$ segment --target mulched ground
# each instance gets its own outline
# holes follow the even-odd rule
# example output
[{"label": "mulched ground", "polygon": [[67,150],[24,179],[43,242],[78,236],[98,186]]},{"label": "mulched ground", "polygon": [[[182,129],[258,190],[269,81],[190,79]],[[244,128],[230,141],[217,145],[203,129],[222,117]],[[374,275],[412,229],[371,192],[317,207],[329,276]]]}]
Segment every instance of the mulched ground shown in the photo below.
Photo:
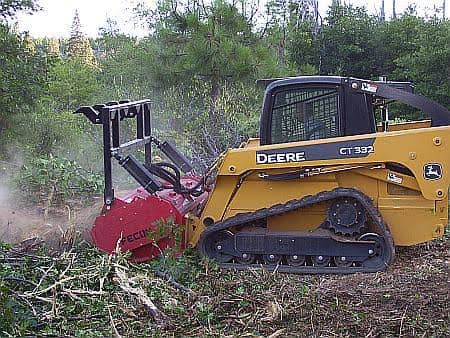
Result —
[{"label": "mulched ground", "polygon": [[[264,335],[279,334],[283,336],[382,336],[391,335],[420,336],[449,336],[450,276],[450,246],[448,240],[410,248],[399,248],[398,259],[388,272],[373,274],[357,274],[342,276],[297,276],[259,272],[249,273],[218,272],[204,276],[205,283],[202,292],[215,314],[214,318],[225,325],[225,332],[235,334]],[[217,334],[212,325],[200,327],[195,333],[199,334],[208,333]]]},{"label": "mulched ground", "polygon": [[[435,336],[439,337],[450,336],[450,239],[444,238],[425,245],[397,249],[397,259],[387,272],[374,274],[332,275],[313,276],[280,274],[263,271],[224,271],[210,262],[201,262],[192,252],[177,260],[167,259],[151,264],[131,265],[121,257],[109,258],[86,244],[78,244],[63,254],[48,252],[39,245],[25,251],[3,248],[0,252],[0,291],[0,302],[5,295],[14,301],[14,310],[25,315],[12,321],[10,326],[3,327],[3,335],[78,336],[212,336],[284,337],[295,336]],[[27,318],[25,328],[18,326],[21,317]]]}]

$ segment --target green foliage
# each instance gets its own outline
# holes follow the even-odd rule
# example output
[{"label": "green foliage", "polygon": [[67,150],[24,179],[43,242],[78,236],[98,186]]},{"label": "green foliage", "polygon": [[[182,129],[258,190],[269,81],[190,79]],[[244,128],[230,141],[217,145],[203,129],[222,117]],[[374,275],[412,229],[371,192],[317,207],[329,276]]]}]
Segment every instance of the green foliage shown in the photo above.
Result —
[{"label": "green foliage", "polygon": [[99,70],[86,63],[82,58],[74,57],[73,58],[63,59],[58,61],[50,68],[49,75],[48,101],[52,102],[57,110],[73,111],[81,105],[95,104],[95,99],[99,91],[99,85],[97,81],[97,75]]},{"label": "green foliage", "polygon": [[[12,266],[4,263],[0,264],[0,315],[2,319],[0,322],[0,336],[7,332],[11,334],[14,332],[18,335],[23,335],[30,326],[36,322],[31,309],[27,307],[16,297],[15,290],[10,287],[11,282],[19,284],[24,283],[22,276],[23,272],[33,268],[30,260],[25,260],[18,271],[14,273],[15,268]],[[2,253],[11,250],[11,245],[1,242],[0,243],[0,262],[2,259]]]},{"label": "green foliage", "polygon": [[100,175],[87,171],[78,165],[76,162],[50,155],[48,157],[31,159],[27,164],[23,165],[16,178],[17,184],[29,199],[35,202],[40,202],[45,201],[50,205],[65,203],[67,199],[77,197],[88,196],[101,193],[103,181]]},{"label": "green foliage", "polygon": [[450,109],[450,68],[449,64],[450,56],[450,20],[434,20],[425,23],[422,19],[417,25],[416,40],[414,46],[410,52],[404,52],[393,61],[398,67],[395,73],[401,78],[406,78],[413,81],[416,85],[417,91],[428,97],[437,101]]},{"label": "green foliage", "polygon": [[288,74],[293,76],[302,75],[317,74],[317,69],[315,66],[318,47],[316,38],[319,27],[318,17],[314,11],[314,1],[282,0],[272,0],[267,2],[266,7],[267,12],[266,19],[266,25],[263,31],[265,44],[267,44],[269,48],[277,51],[278,67],[280,68],[284,67],[288,70]]},{"label": "green foliage", "polygon": [[8,116],[19,111],[27,111],[34,106],[39,96],[45,89],[45,83],[46,61],[45,56],[40,53],[36,53],[33,42],[27,34],[19,35],[10,28],[5,19],[13,17],[19,11],[25,11],[32,12],[40,9],[35,0],[0,0],[0,110],[0,132],[8,128]]},{"label": "green foliage", "polygon": [[4,19],[7,18],[12,17],[17,13],[15,12],[21,11],[32,12],[40,9],[40,8],[35,0],[0,0],[0,19]]},{"label": "green foliage", "polygon": [[[378,17],[367,13],[366,9],[334,2],[329,9],[325,22],[316,34],[314,21],[310,20],[303,21],[300,25],[288,26],[292,41],[288,46],[290,58],[297,66],[300,73],[307,73],[316,70],[321,74],[351,76],[372,79],[384,76],[391,80],[413,81],[417,92],[425,95],[450,108],[449,87],[450,68],[442,65],[448,65],[450,42],[449,21],[434,18],[427,20],[416,15],[414,8],[409,8],[397,19],[390,21],[383,21]],[[393,106],[391,112],[391,118],[417,118],[421,115],[407,107]]]},{"label": "green foliage", "polygon": [[[55,108],[51,106],[40,105],[33,114],[25,113],[19,113],[10,118],[10,123],[13,128],[9,131],[7,135],[11,142],[21,146],[24,155],[47,156],[53,152],[69,155],[67,148],[75,144],[83,142],[86,147],[92,144],[89,140],[89,132],[92,128],[90,124],[79,116],[69,112],[55,112]],[[70,154],[78,158],[82,156],[87,157],[83,149],[76,148],[70,150]]]},{"label": "green foliage", "polygon": [[[23,335],[25,331],[29,328],[31,323],[34,322],[33,315],[31,311],[18,302],[17,302],[12,293],[10,289],[5,285],[3,281],[0,281],[0,315],[2,319],[0,322],[0,333],[15,332],[20,335]],[[0,271],[0,275],[3,273]]]},{"label": "green foliage", "polygon": [[289,46],[291,63],[292,62],[297,65],[300,75],[313,75],[317,73],[319,66],[317,56],[319,53],[319,42],[314,33],[314,21],[307,21],[302,23],[291,33],[292,39]]},{"label": "green foliage", "polygon": [[258,74],[275,75],[281,72],[276,66],[276,59],[253,31],[245,12],[239,11],[236,5],[220,0],[216,0],[208,4],[202,4],[195,2],[177,6],[176,1],[166,0],[159,2],[156,13],[151,13],[155,19],[152,23],[155,28],[157,42],[154,46],[155,64],[154,72],[157,82],[168,84],[188,84],[195,80],[200,79],[208,83],[210,87],[210,95],[213,99],[218,96],[222,85],[226,82],[253,80]]},{"label": "green foliage", "polygon": [[43,92],[46,86],[45,81],[45,73],[47,68],[44,56],[37,53],[33,53],[33,50],[27,47],[26,39],[12,32],[8,26],[0,24],[0,63],[0,130],[8,126],[8,119],[9,115],[24,110],[29,111],[35,104],[38,98]]},{"label": "green foliage", "polygon": [[18,301],[13,292],[5,282],[11,277],[7,275],[12,271],[7,266],[3,267],[3,263],[0,267],[0,315],[2,319],[0,322],[0,334],[10,333],[14,332],[19,335],[23,335],[36,321],[31,310]]},{"label": "green foliage", "polygon": [[167,239],[172,240],[174,244],[172,249],[162,250],[165,248],[160,248],[161,251],[164,251],[164,256],[169,257],[174,257],[179,253],[181,245],[183,239],[184,227],[175,223],[174,217],[170,217],[166,219],[162,218],[152,223],[153,229],[148,230],[147,237],[156,244],[163,238]]},{"label": "green foliage", "polygon": [[106,27],[100,30],[100,38],[95,41],[95,47],[98,51],[98,59],[102,70],[99,79],[101,86],[100,100],[108,101],[112,98],[121,99],[125,98],[132,99],[140,99],[149,95],[149,92],[159,85],[154,79],[152,68],[158,67],[152,53],[153,40],[148,38],[139,39],[120,33],[115,22],[108,21]]},{"label": "green foliage", "polygon": [[324,74],[350,76],[365,78],[372,78],[380,75],[376,68],[377,46],[374,42],[373,36],[377,29],[379,20],[367,14],[366,9],[349,6],[341,6],[335,3],[330,7],[326,21],[328,22],[323,26],[319,40],[321,61],[320,72]]},{"label": "green foliage", "polygon": [[155,259],[148,262],[149,266],[154,270],[164,272],[183,285],[187,287],[195,287],[196,280],[202,272],[204,266],[207,266],[209,270],[218,271],[219,269],[217,263],[211,260],[199,260],[194,250],[188,248],[181,256],[167,255],[160,256]]},{"label": "green foliage", "polygon": [[378,46],[381,46],[377,49],[378,59],[379,75],[389,75],[393,78],[404,78],[397,71],[398,67],[396,60],[400,58],[404,55],[408,55],[414,53],[420,46],[421,42],[419,39],[422,30],[427,26],[427,22],[422,18],[418,17],[415,13],[408,12],[396,20],[384,22],[381,26],[379,24],[377,33],[373,38]]},{"label": "green foliage", "polygon": [[199,169],[205,169],[217,158],[219,154],[229,148],[238,146],[241,142],[257,135],[262,95],[262,91],[252,86],[241,83],[225,85],[222,89],[219,96],[215,98],[214,109],[210,109],[213,100],[210,96],[209,86],[203,82],[198,82],[182,91],[177,87],[168,88],[158,96],[154,110],[154,124],[156,128],[155,133],[162,138],[173,140],[179,146],[193,159]]}]

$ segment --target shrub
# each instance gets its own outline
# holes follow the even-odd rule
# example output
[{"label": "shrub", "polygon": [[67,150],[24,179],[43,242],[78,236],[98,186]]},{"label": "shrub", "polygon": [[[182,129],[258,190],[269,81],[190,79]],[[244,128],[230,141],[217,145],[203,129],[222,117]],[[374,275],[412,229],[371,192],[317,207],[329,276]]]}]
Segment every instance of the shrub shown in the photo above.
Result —
[{"label": "shrub", "polygon": [[103,180],[100,174],[93,173],[84,169],[75,162],[64,158],[57,157],[50,155],[40,158],[35,158],[23,165],[16,178],[16,185],[25,193],[27,197],[35,202],[39,202],[46,201],[50,204],[62,204],[70,198],[88,196],[100,193],[102,188]]}]

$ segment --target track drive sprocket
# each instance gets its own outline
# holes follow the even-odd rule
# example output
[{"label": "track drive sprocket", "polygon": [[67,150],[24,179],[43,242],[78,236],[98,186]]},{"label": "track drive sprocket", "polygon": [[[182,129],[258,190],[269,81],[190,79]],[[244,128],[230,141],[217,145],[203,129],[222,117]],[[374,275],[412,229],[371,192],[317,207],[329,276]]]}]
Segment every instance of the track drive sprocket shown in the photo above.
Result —
[{"label": "track drive sprocket", "polygon": [[366,229],[367,214],[364,208],[359,201],[354,198],[348,197],[344,197],[333,201],[328,210],[328,220],[329,228],[335,233],[339,235],[349,236],[360,235]]}]

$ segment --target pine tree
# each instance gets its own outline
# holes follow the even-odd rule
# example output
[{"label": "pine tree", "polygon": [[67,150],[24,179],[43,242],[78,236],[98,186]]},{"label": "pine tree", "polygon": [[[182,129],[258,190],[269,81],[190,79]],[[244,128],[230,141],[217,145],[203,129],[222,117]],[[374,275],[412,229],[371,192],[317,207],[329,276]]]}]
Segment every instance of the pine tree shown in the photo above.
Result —
[{"label": "pine tree", "polygon": [[[160,0],[156,17],[161,18],[155,25],[157,41],[160,46],[156,51],[155,56],[159,61],[156,71],[157,77],[161,79],[161,83],[188,81],[190,82],[196,79],[201,79],[210,85],[210,97],[213,106],[220,95],[221,89],[226,83],[230,83],[238,79],[243,80],[248,79],[253,76],[260,65],[271,62],[270,55],[252,30],[249,23],[252,19],[241,12],[238,7],[223,0],[216,0],[204,6],[194,2],[188,7],[176,8],[177,1],[167,0]],[[244,11],[249,12],[244,6]]]},{"label": "pine tree", "polygon": [[36,52],[36,46],[34,41],[32,37],[27,33],[26,33],[23,38],[23,45],[26,52],[30,55],[34,55]]},{"label": "pine tree", "polygon": [[47,50],[47,55],[52,58],[59,58],[60,56],[60,44],[58,39],[53,38],[46,40]]},{"label": "pine tree", "polygon": [[71,35],[69,39],[67,51],[67,55],[72,58],[78,58],[84,63],[90,66],[97,68],[98,64],[96,60],[91,46],[89,41],[83,33],[80,19],[79,15],[78,10],[76,10],[74,16],[71,28]]}]

